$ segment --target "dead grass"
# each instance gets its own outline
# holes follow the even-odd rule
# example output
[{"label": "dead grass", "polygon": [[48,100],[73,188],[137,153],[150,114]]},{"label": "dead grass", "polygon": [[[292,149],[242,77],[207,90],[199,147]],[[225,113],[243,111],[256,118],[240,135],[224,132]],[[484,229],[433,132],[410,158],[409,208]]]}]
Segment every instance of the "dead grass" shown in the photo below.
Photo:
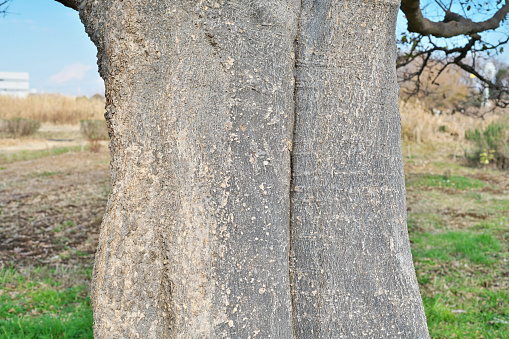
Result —
[{"label": "dead grass", "polygon": [[31,119],[17,118],[12,119],[0,120],[0,134],[4,134],[16,138],[32,135],[39,129],[41,125],[40,121]]},{"label": "dead grass", "polygon": [[0,96],[0,119],[7,119],[20,118],[31,119],[54,124],[77,124],[80,120],[93,119],[100,119],[104,120],[104,98],[100,97],[94,97],[90,98],[84,97],[79,97],[75,98],[61,95],[55,95],[32,95],[25,98],[19,98],[7,96]]},{"label": "dead grass", "polygon": [[465,131],[469,129],[484,127],[499,119],[499,115],[495,114],[486,115],[483,119],[471,117],[459,113],[453,114],[442,114],[438,116],[434,115],[420,101],[400,101],[401,124],[403,141],[412,141],[418,143],[428,143],[454,141],[465,141]]}]

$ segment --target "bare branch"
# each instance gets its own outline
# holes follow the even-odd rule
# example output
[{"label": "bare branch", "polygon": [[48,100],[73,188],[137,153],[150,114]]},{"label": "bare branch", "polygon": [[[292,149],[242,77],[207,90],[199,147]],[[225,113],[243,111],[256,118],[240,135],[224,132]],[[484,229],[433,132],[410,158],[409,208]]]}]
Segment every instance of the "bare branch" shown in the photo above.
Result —
[{"label": "bare branch", "polygon": [[408,31],[426,35],[432,35],[436,37],[442,37],[447,38],[460,35],[470,35],[498,28],[500,24],[506,17],[509,12],[509,0],[505,0],[505,4],[488,20],[480,22],[475,22],[460,15],[447,10],[445,18],[443,22],[434,22],[424,17],[420,8],[420,0],[402,0],[401,5],[401,9],[404,13],[408,21]]},{"label": "bare branch", "polygon": [[80,0],[54,0],[62,4],[67,7],[71,8],[75,10],[78,10],[78,8]]},{"label": "bare branch", "polygon": [[[478,69],[475,60],[476,53],[484,55],[490,51],[499,51],[503,45],[509,43],[509,37],[494,44],[483,41],[479,34],[472,34],[464,45],[454,47],[444,46],[436,43],[441,40],[432,36],[425,36],[419,35],[408,38],[406,34],[401,42],[409,44],[409,49],[401,53],[397,59],[397,68],[400,69],[398,82],[410,84],[404,87],[403,93],[408,98],[421,93],[426,95],[431,93],[429,87],[423,88],[420,83],[423,75],[427,76],[429,85],[439,86],[438,79],[444,72],[447,68],[456,66],[470,74],[474,75],[482,86],[490,88],[491,99],[496,107],[509,107],[509,92],[508,81],[494,81],[485,77]],[[430,70],[436,68],[438,71],[430,71],[426,73],[425,69]],[[472,58],[470,62],[466,62],[467,58]],[[425,37],[427,41],[423,41]],[[441,57],[437,55],[444,55]]]},{"label": "bare branch", "polygon": [[6,15],[4,14],[6,14],[9,7],[9,2],[13,1],[11,0],[0,0],[0,14]]},{"label": "bare branch", "polygon": [[442,1],[436,0],[435,1],[438,5],[440,7],[445,11],[447,11],[447,7],[446,9],[445,6],[440,2]]}]

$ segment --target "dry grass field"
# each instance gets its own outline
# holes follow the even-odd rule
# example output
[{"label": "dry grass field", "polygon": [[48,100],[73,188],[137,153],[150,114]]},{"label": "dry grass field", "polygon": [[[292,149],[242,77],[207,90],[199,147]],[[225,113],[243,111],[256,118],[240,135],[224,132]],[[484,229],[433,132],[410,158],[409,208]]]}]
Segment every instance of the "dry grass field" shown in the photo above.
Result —
[{"label": "dry grass field", "polygon": [[448,114],[435,115],[420,102],[410,101],[408,102],[400,101],[402,136],[403,141],[419,143],[456,142],[460,145],[465,139],[465,131],[476,128],[482,128],[492,123],[503,119],[504,115],[501,111],[496,114],[488,114],[482,119],[464,115],[457,113],[452,115]]},{"label": "dry grass field", "polygon": [[105,105],[104,98],[99,96],[90,98],[86,97],[79,97],[75,98],[61,95],[49,94],[51,95],[31,95],[26,98],[19,98],[8,96],[0,96],[0,120],[5,119],[20,118],[37,120],[43,123],[60,124],[78,124],[80,120],[95,119],[104,119]]}]

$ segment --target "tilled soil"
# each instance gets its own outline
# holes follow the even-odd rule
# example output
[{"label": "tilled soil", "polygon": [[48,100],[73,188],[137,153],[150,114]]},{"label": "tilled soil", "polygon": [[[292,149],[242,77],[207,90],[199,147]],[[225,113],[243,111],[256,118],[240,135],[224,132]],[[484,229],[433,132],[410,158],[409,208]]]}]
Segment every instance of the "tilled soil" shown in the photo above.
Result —
[{"label": "tilled soil", "polygon": [[12,163],[0,166],[0,267],[35,265],[92,265],[97,243],[101,220],[105,210],[110,185],[109,180],[109,152],[104,148],[100,153],[81,152],[65,154],[28,161]]}]

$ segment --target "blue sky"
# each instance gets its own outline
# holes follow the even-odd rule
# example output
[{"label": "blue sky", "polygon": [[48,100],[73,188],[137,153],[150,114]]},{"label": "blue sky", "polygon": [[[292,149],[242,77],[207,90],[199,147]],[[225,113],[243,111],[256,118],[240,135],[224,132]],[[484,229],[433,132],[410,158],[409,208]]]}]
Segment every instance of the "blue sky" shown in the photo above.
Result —
[{"label": "blue sky", "polygon": [[11,72],[30,72],[30,89],[47,92],[57,92],[72,95],[92,95],[96,93],[104,94],[104,85],[97,72],[96,55],[96,48],[88,37],[76,11],[69,9],[55,1],[49,0],[14,0],[9,7],[9,13],[4,17],[0,17],[0,71]]},{"label": "blue sky", "polygon": [[[87,36],[76,12],[52,0],[14,0],[9,7],[9,14],[4,17],[0,17],[0,71],[13,72],[30,72],[30,88],[39,92],[57,92],[72,95],[92,95],[96,93],[104,94],[104,85],[97,72],[96,55],[96,49]],[[398,22],[398,30],[402,29],[406,23],[400,11]],[[509,63],[509,46],[506,53],[499,58]]]}]

